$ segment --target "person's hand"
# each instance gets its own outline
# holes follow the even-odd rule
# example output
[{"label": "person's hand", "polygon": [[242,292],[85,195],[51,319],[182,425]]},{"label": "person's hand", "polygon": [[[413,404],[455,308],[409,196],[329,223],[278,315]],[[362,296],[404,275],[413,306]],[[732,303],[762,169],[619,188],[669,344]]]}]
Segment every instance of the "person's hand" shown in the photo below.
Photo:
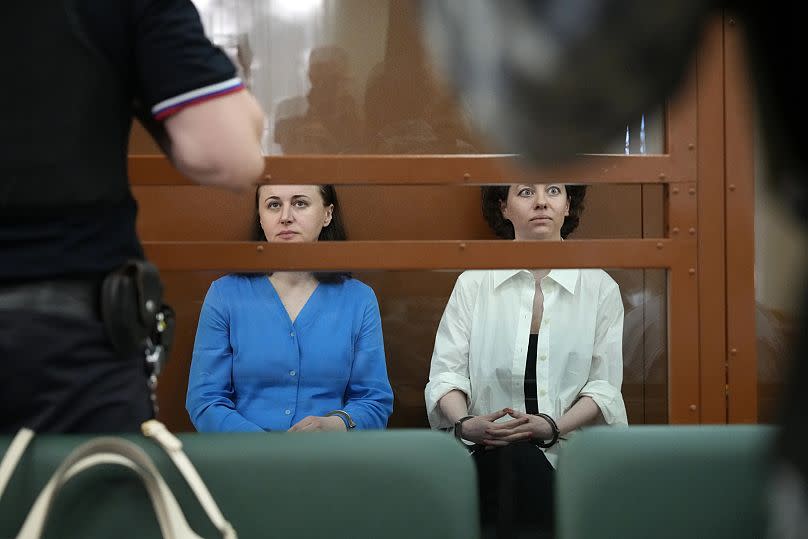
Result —
[{"label": "person's hand", "polygon": [[327,431],[347,431],[346,425],[340,417],[336,416],[323,417],[317,416],[307,416],[291,427],[287,432],[304,432]]},{"label": "person's hand", "polygon": [[514,419],[506,422],[493,424],[486,429],[482,444],[493,447],[501,447],[515,442],[531,440],[548,440],[552,438],[553,432],[549,422],[539,416],[528,414],[508,408],[503,411]]},{"label": "person's hand", "polygon": [[505,410],[500,410],[484,415],[476,416],[463,422],[459,434],[462,439],[479,444],[487,437],[486,432],[488,428],[494,425],[496,420],[508,414]]}]

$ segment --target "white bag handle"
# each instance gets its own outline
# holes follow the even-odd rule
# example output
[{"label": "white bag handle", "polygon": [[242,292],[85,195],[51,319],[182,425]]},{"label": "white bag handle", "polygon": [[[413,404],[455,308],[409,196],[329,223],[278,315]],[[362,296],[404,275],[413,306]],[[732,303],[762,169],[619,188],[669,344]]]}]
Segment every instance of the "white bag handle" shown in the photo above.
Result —
[{"label": "white bag handle", "polygon": [[18,431],[0,462],[0,499],[1,499],[8,482],[13,473],[16,468],[17,464],[34,434],[31,429],[23,428]]},{"label": "white bag handle", "polygon": [[[202,539],[190,527],[178,503],[153,462],[145,452],[135,444],[121,438],[111,437],[99,437],[86,442],[75,449],[65,458],[41,492],[31,509],[16,539],[39,539],[42,534],[52,502],[63,486],[73,477],[85,470],[103,464],[124,466],[136,472],[143,482],[155,511],[162,535],[166,539]],[[213,523],[221,531],[223,539],[237,539],[236,533],[229,522],[225,520],[195,469],[181,450],[181,442],[170,434],[161,423],[155,421],[148,430],[144,423],[144,433],[153,438],[164,448],[175,463],[182,462],[181,472],[186,479]],[[23,428],[13,440],[0,463],[0,498],[27,445],[33,437],[33,432]]]},{"label": "white bag handle", "polygon": [[143,423],[141,427],[144,434],[158,443],[168,455],[191,488],[208,517],[221,534],[224,539],[237,539],[237,535],[231,524],[226,520],[196,469],[182,450],[182,442],[167,429],[164,424],[156,420],[150,420]]}]

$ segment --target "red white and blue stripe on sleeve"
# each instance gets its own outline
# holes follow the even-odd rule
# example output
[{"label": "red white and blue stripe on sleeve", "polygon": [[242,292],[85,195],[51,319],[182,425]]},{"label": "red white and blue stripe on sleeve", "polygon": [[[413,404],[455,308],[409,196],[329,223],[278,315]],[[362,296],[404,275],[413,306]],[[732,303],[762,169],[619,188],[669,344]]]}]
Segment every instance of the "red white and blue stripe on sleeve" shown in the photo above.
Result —
[{"label": "red white and blue stripe on sleeve", "polygon": [[152,107],[152,114],[155,119],[159,120],[163,120],[189,106],[193,105],[228,94],[242,90],[244,85],[240,78],[236,77],[219,83],[213,84],[181,94],[172,98],[161,101]]}]

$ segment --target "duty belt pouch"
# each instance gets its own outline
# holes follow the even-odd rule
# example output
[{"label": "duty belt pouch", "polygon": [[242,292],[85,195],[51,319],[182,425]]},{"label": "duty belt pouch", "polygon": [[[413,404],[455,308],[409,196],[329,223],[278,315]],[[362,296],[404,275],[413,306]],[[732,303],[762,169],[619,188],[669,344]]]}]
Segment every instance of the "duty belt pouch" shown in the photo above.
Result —
[{"label": "duty belt pouch", "polygon": [[162,300],[163,289],[157,268],[151,263],[141,260],[130,260],[118,269],[107,275],[102,284],[101,295],[101,315],[108,337],[117,353],[122,356],[145,350],[156,331],[158,314],[169,308],[163,305]]}]

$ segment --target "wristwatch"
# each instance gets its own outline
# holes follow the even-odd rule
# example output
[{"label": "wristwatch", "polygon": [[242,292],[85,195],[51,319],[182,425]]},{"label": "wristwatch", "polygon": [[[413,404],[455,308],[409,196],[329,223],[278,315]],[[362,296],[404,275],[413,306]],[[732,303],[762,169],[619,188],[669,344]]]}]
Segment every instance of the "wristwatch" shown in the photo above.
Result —
[{"label": "wristwatch", "polygon": [[329,412],[325,414],[325,417],[338,416],[342,419],[345,424],[348,431],[355,429],[356,425],[349,413],[343,410],[335,410]]}]

